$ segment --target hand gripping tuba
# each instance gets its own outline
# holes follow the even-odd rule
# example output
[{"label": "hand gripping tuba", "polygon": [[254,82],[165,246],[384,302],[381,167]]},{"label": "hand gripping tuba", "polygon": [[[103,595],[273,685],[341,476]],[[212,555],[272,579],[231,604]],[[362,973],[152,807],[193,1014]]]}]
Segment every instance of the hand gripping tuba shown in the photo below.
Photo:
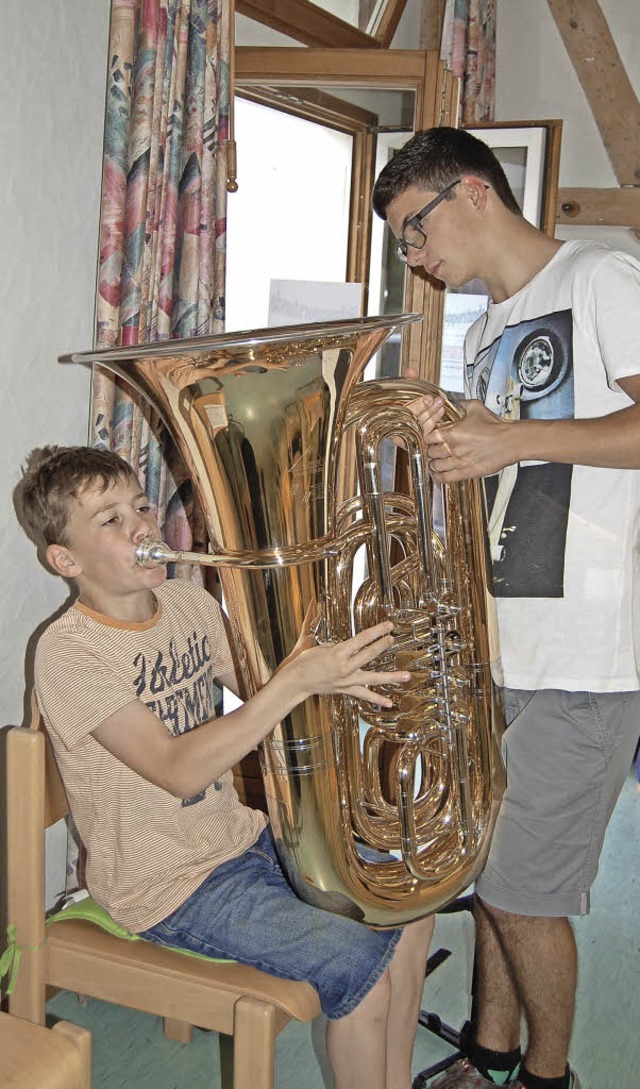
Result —
[{"label": "hand gripping tuba", "polygon": [[[434,489],[428,472],[421,431],[407,403],[436,386],[397,380],[358,381],[367,363],[388,335],[417,317],[407,315],[241,333],[73,355],[62,361],[98,362],[134,385],[164,418],[187,465],[205,511],[212,550],[207,554],[174,552],[161,542],[145,541],[138,551],[139,562],[154,564],[176,560],[217,565],[248,693],[258,690],[296,646],[311,615],[318,640],[341,640],[387,617],[394,621],[395,644],[382,664],[412,672],[407,688],[386,688],[394,709],[378,709],[348,697],[310,698],[293,710],[261,745],[261,762],[271,823],[282,865],[297,893],[310,903],[379,926],[396,925],[435,911],[468,887],[482,866],[502,790],[502,770],[497,744],[501,719],[493,697],[490,642],[493,628],[483,504],[477,481]],[[387,487],[390,439],[400,436],[408,452],[407,486],[401,492]],[[458,419],[461,411],[447,399],[445,423]]]}]

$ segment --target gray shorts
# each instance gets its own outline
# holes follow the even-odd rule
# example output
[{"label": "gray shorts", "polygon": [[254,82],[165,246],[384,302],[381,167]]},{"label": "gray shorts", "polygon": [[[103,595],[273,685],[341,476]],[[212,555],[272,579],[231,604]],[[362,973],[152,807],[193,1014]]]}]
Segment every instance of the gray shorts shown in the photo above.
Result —
[{"label": "gray shorts", "polygon": [[495,829],[487,863],[475,886],[478,896],[490,905],[517,914],[546,917],[588,914],[590,889],[595,878],[606,827],[631,764],[640,729],[640,692],[600,693],[542,690],[536,692],[504,689],[507,728],[503,740],[503,753],[507,774],[507,787]]}]

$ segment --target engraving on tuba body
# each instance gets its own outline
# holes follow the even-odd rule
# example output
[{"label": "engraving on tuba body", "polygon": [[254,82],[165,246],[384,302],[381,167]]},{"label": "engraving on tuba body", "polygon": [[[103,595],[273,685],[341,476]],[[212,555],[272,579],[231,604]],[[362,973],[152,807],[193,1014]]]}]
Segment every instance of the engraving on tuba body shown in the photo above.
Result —
[{"label": "engraving on tuba body", "polygon": [[[99,363],[130,381],[164,418],[187,465],[205,512],[210,539],[210,554],[176,553],[160,542],[143,542],[137,558],[149,564],[178,560],[218,566],[248,693],[260,688],[297,643],[307,616],[317,611],[315,633],[319,640],[340,640],[380,620],[393,619],[396,641],[385,665],[412,672],[407,688],[386,690],[395,702],[392,710],[372,708],[348,697],[311,698],[295,709],[261,745],[261,761],[271,824],[281,861],[295,890],[307,901],[377,926],[396,925],[435,911],[468,887],[479,871],[487,849],[503,786],[498,744],[501,719],[491,680],[493,619],[483,502],[478,481],[444,486],[435,501],[419,427],[407,404],[432,386],[390,379],[359,382],[367,363],[390,333],[418,317],[403,315],[241,333],[73,355],[62,361]],[[406,491],[393,491],[385,480],[384,450],[394,436],[401,436],[408,451],[409,469]],[[460,417],[458,406],[447,400],[446,423]]]}]

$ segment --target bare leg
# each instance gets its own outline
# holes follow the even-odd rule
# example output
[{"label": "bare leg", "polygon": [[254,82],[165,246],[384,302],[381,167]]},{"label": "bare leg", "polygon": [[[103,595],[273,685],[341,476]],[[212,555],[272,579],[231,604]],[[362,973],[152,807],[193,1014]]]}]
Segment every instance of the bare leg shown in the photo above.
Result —
[{"label": "bare leg", "polygon": [[[483,904],[481,914],[493,920],[498,941],[503,953],[501,967],[508,963],[526,1018],[528,1033],[527,1049],[524,1057],[527,1068],[540,1077],[561,1077],[565,1072],[573,1023],[577,974],[577,952],[572,928],[568,918],[540,918],[512,914]],[[489,963],[481,998],[486,998],[486,991],[493,983],[493,970]],[[499,1049],[505,1049],[506,1038],[499,1033],[491,1038],[499,1041]],[[496,1046],[488,1041],[489,1036],[481,1036],[479,1031],[479,1042],[488,1047]],[[483,1019],[481,1031],[489,1033]]]},{"label": "bare leg", "polygon": [[521,1005],[509,962],[506,958],[492,913],[494,909],[488,909],[477,896],[474,906],[475,932],[475,980],[477,1012],[476,1041],[483,1047],[497,1051],[510,1052],[520,1045],[521,1021]]},{"label": "bare leg", "polygon": [[345,1017],[327,1024],[327,1049],[335,1077],[335,1089],[411,1089],[411,1066],[418,1014],[423,990],[428,946],[433,929],[433,918],[428,918],[406,926],[388,969],[357,1008]]},{"label": "bare leg", "polygon": [[335,1081],[335,1089],[359,1089],[363,1086],[373,1089],[386,1089],[387,1042],[387,1028],[391,995],[391,980],[388,968],[356,1009],[341,1019],[329,1021],[327,1025],[327,1050]]},{"label": "bare leg", "polygon": [[392,990],[387,1033],[387,1089],[410,1089],[412,1081],[411,1070],[417,1023],[424,988],[427,957],[434,927],[434,917],[431,916],[406,926],[390,965],[391,986]]}]

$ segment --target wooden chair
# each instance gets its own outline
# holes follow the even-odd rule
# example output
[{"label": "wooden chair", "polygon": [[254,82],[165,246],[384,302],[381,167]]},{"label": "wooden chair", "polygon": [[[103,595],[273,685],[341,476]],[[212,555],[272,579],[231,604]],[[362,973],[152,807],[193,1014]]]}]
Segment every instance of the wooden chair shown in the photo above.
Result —
[{"label": "wooden chair", "polygon": [[0,1051],[2,1067],[2,1089],[91,1089],[91,1035],[87,1030],[64,1021],[58,1022],[52,1030],[0,1012]]},{"label": "wooden chair", "polygon": [[[45,925],[45,829],[69,813],[68,804],[48,738],[37,714],[30,728],[12,728],[7,735],[7,841],[8,925],[14,925],[21,958],[15,988],[9,1000],[9,1013],[44,1026],[47,988],[63,989],[164,1017],[166,1035],[186,1043],[193,1025],[221,1033],[223,1084],[238,1089],[274,1089],[275,1038],[292,1018],[307,1023],[321,1012],[317,994],[309,984],[283,980],[243,965],[198,959],[143,941],[126,941],[107,933],[88,922],[68,919]],[[233,1037],[232,1063],[228,1050]],[[233,1080],[227,1078],[232,1064]]]}]

